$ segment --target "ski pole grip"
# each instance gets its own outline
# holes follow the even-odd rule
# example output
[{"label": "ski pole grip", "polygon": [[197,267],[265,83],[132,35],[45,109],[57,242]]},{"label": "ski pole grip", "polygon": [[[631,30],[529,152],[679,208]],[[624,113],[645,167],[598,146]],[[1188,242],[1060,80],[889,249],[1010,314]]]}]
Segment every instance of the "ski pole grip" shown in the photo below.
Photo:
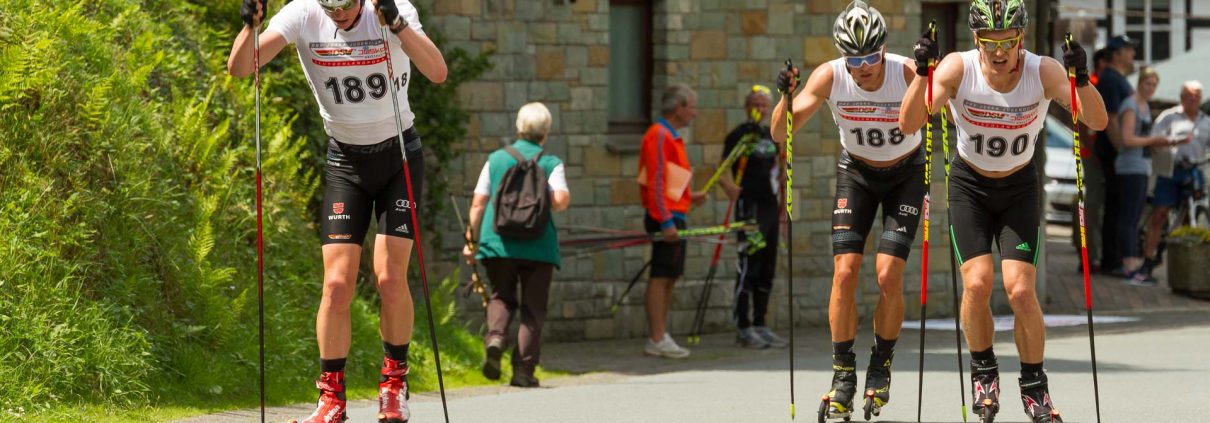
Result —
[{"label": "ski pole grip", "polygon": [[[1071,32],[1067,32],[1064,36],[1064,43],[1065,51],[1069,51],[1071,48],[1071,44],[1073,40],[1073,36]],[[1076,77],[1074,65],[1067,68],[1068,73],[1068,77],[1073,79]]]}]

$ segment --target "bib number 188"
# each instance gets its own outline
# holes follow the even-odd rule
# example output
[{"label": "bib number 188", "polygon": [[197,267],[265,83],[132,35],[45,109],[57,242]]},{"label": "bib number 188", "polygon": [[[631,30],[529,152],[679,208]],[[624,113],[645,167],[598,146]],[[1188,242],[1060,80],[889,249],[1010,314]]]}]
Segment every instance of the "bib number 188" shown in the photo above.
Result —
[{"label": "bib number 188", "polygon": [[894,128],[886,133],[877,128],[871,128],[864,132],[862,128],[855,128],[849,131],[855,135],[858,145],[868,145],[874,147],[882,147],[888,140],[889,133],[889,140],[892,145],[897,145],[903,142],[905,136],[898,128]]}]

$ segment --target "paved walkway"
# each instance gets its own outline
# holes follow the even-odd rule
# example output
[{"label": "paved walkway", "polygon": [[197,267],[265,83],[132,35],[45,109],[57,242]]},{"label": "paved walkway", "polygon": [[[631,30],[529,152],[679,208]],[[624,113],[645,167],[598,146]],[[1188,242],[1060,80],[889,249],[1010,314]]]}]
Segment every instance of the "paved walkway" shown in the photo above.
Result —
[{"label": "paved walkway", "polygon": [[[1124,279],[1106,275],[1092,275],[1091,280],[1093,296],[1092,300],[1094,313],[1104,311],[1130,311],[1184,309],[1201,309],[1210,310],[1210,301],[1196,299],[1175,294],[1167,286],[1167,273],[1165,264],[1154,273],[1161,284],[1155,287],[1144,287],[1127,284]],[[1047,229],[1047,277],[1049,301],[1044,310],[1049,314],[1065,313],[1074,314],[1085,314],[1083,275],[1079,271],[1080,252],[1070,245],[1071,226],[1049,225]]]}]

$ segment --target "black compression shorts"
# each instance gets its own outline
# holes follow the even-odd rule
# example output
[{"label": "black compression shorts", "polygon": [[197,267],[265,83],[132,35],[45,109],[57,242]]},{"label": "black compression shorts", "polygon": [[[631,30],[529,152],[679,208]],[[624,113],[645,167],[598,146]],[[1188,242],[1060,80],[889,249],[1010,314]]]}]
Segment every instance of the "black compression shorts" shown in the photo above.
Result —
[{"label": "black compression shorts", "polygon": [[[337,243],[362,244],[372,218],[378,222],[378,234],[414,239],[414,228],[411,214],[417,205],[409,201],[403,166],[403,158],[397,136],[372,145],[352,145],[330,138],[327,153],[327,160],[324,170],[325,185],[321,212],[322,226],[321,240],[324,245]],[[424,162],[419,135],[413,127],[404,132],[405,143],[414,199],[418,202],[421,198],[424,174]]]},{"label": "black compression shorts", "polygon": [[878,252],[907,260],[918,228],[924,192],[924,152],[918,149],[912,156],[886,168],[874,168],[850,157],[847,152],[842,151],[837,168],[836,193],[832,222],[832,242],[834,255],[853,253],[863,254],[866,240],[880,205],[882,210],[883,229],[878,248]]},{"label": "black compression shorts", "polygon": [[[666,278],[679,278],[684,272],[687,241],[683,238],[678,241],[671,243],[660,241],[652,242],[652,249],[651,264],[649,276],[653,278],[657,277]],[[647,233],[659,234],[661,230],[660,225],[648,214],[644,212],[644,225]],[[673,218],[676,229],[681,230],[686,228],[686,222],[679,218]]]},{"label": "black compression shorts", "polygon": [[991,253],[991,244],[994,238],[997,242],[1002,259],[1022,261],[1036,265],[1040,226],[1038,174],[1032,162],[1011,175],[1001,178],[989,178],[979,174],[959,157],[952,164],[949,205],[950,209],[952,238],[960,264],[974,258]]}]

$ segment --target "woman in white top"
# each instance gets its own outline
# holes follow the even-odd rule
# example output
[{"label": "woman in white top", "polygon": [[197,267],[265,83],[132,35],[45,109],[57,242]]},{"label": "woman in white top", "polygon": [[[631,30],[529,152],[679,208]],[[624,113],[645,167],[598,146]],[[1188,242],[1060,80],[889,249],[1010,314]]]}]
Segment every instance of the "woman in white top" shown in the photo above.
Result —
[{"label": "woman in white top", "polygon": [[[1082,48],[1074,42],[1064,56],[1065,66],[1050,57],[1041,57],[1025,50],[1026,7],[1023,0],[973,0],[970,7],[970,28],[978,46],[974,50],[946,55],[934,72],[932,111],[926,99],[927,82],[922,77],[913,82],[903,103],[900,126],[904,131],[918,130],[939,106],[948,102],[957,128],[958,157],[952,167],[949,199],[952,235],[964,283],[961,318],[972,357],[973,409],[979,414],[995,414],[999,408],[998,366],[992,349],[993,323],[989,305],[994,279],[991,243],[998,239],[1004,285],[1014,314],[1017,347],[1022,365],[1020,384],[1026,414],[1035,422],[1061,421],[1049,398],[1046,376],[1042,369],[1045,329],[1035,287],[1040,220],[1038,178],[1031,161],[1050,101],[1055,100],[1066,108],[1072,103],[1067,68],[1075,68],[1080,121],[1097,130],[1106,127],[1106,112],[1098,92],[1088,83],[1087,58]],[[936,44],[925,35],[915,47],[918,68],[938,56]]]},{"label": "woman in white top", "polygon": [[[317,317],[317,332],[322,374],[315,384],[321,392],[315,412],[305,419],[306,423],[341,422],[345,417],[344,367],[351,340],[350,305],[354,294],[363,241],[371,219],[377,220],[379,230],[374,243],[374,270],[381,299],[380,329],[385,353],[379,386],[380,422],[403,423],[412,417],[407,404],[407,352],[413,326],[413,307],[406,279],[414,235],[412,215],[417,205],[408,200],[402,151],[406,150],[412,192],[423,192],[423,154],[406,93],[411,74],[411,62],[432,82],[443,83],[448,71],[441,53],[421,29],[417,11],[408,0],[373,0],[369,6],[362,0],[298,0],[284,5],[259,38],[260,65],[270,62],[289,44],[294,44],[320,109],[329,138],[325,179],[321,241],[324,264],[323,294]],[[254,72],[253,31],[260,28],[266,7],[265,0],[243,0],[241,15],[246,25],[235,38],[227,69],[232,76],[245,77]],[[396,116],[390,89],[397,89],[400,116]],[[386,25],[392,35],[384,39],[379,25]],[[396,119],[406,128],[400,141]]]}]

